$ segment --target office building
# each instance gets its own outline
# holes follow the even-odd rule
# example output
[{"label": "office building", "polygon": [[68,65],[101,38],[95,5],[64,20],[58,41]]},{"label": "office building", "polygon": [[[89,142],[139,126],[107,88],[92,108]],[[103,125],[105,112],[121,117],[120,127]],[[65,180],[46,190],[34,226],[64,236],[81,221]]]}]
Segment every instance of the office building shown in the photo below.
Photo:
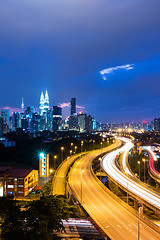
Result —
[{"label": "office building", "polygon": [[154,121],[154,131],[160,131],[160,118],[155,118]]},{"label": "office building", "polygon": [[9,109],[1,109],[1,118],[3,118],[4,125],[5,124],[7,124],[9,127],[9,123],[10,111]]},{"label": "office building", "polygon": [[3,134],[4,126],[4,122],[3,118],[0,118],[0,136],[4,135]]},{"label": "office building", "polygon": [[23,197],[28,195],[34,188],[34,187],[38,186],[38,172],[37,170],[27,169],[13,169],[9,167],[0,166],[0,196],[19,196]]},{"label": "office building", "polygon": [[20,112],[13,112],[13,130],[17,130],[16,129],[21,127],[21,116]]},{"label": "office building", "polygon": [[56,131],[61,129],[62,123],[62,108],[61,108],[57,106],[53,106],[53,131]]},{"label": "office building", "polygon": [[39,155],[39,176],[42,177],[48,177],[49,175],[49,154],[41,153]]},{"label": "office building", "polygon": [[39,106],[40,111],[40,115],[44,115],[47,111],[49,108],[49,98],[47,90],[44,97],[43,91],[41,94],[40,101],[40,108]]},{"label": "office building", "polygon": [[81,133],[86,131],[86,115],[87,114],[81,113],[79,114],[78,115],[78,127]]},{"label": "office building", "polygon": [[71,98],[71,116],[75,114],[76,114],[76,98]]}]

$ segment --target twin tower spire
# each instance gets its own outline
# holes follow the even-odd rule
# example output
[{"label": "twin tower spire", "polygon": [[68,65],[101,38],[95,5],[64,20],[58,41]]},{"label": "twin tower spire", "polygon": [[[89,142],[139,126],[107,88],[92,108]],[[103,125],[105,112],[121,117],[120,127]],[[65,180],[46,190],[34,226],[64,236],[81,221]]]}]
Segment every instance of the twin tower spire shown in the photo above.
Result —
[{"label": "twin tower spire", "polygon": [[40,115],[44,115],[47,111],[49,108],[49,98],[47,90],[46,91],[45,96],[42,91],[42,94],[41,92],[40,103],[40,108],[39,106],[40,111]]}]

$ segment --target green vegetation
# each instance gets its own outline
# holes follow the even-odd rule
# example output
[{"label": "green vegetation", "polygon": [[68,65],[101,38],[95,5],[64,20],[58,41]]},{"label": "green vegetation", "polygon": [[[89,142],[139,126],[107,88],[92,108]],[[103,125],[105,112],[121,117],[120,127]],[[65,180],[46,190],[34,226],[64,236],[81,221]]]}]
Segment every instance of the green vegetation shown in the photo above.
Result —
[{"label": "green vegetation", "polygon": [[[52,136],[53,133],[47,132],[44,131],[44,137],[31,138],[25,133],[12,132],[7,135],[8,138],[16,141],[16,147],[9,148],[5,148],[2,143],[0,146],[0,165],[8,165],[13,167],[28,168],[38,169],[39,160],[38,160],[40,152],[50,153],[50,168],[57,168],[62,160],[62,156],[61,147],[64,147],[63,155],[63,159],[70,155],[70,149],[74,154],[76,145],[76,152],[81,152],[81,141],[83,141],[82,151],[87,151],[99,148],[101,148],[102,137],[98,135],[83,135],[79,138],[65,137],[59,140],[56,140],[54,135]],[[112,143],[113,139],[112,138],[108,138],[109,141],[103,141],[102,148]],[[53,156],[57,156],[56,160]],[[47,141],[44,139],[49,139]],[[73,143],[73,146],[70,144]]]},{"label": "green vegetation", "polygon": [[63,224],[62,219],[66,220],[73,215],[74,210],[74,206],[70,205],[68,200],[61,196],[49,196],[45,197],[43,196],[39,200],[31,202],[21,209],[19,205],[14,201],[4,197],[0,198],[0,204],[1,208],[0,212],[1,224],[1,239],[4,240],[29,240],[27,239],[34,240],[46,240],[55,239],[56,234],[60,231],[64,231],[64,227]]},{"label": "green vegetation", "polygon": [[50,195],[52,190],[52,180],[50,180],[43,186],[42,191],[42,195],[45,196],[45,197]]}]

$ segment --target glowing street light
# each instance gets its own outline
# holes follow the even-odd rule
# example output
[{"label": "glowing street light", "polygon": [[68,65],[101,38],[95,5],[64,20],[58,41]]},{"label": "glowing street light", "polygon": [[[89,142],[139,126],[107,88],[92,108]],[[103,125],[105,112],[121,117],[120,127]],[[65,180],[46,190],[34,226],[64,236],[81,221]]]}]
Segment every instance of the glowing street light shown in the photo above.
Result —
[{"label": "glowing street light", "polygon": [[57,155],[54,155],[54,170],[55,168],[55,162],[57,158]]},{"label": "glowing street light", "polygon": [[145,161],[147,160],[143,159],[142,160],[144,163],[144,182],[146,182],[146,178],[145,169]]},{"label": "glowing street light", "polygon": [[63,161],[63,155],[64,147],[61,147],[61,153],[62,163]]},{"label": "glowing street light", "polygon": [[76,145],[75,148],[75,152],[76,154],[77,147]]},{"label": "glowing street light", "polygon": [[95,140],[93,140],[93,149],[94,151],[94,146]]},{"label": "glowing street light", "polygon": [[138,240],[140,240],[140,216],[141,210],[143,207],[141,204],[138,208]]},{"label": "glowing street light", "polygon": [[71,150],[70,150],[70,154],[71,156],[73,151]]},{"label": "glowing street light", "polygon": [[81,142],[81,153],[82,151],[82,150],[84,142],[82,140]]},{"label": "glowing street light", "polygon": [[102,144],[104,143],[100,142],[101,148],[101,155],[102,153]]},{"label": "glowing street light", "polygon": [[140,161],[137,162],[139,166],[139,180],[140,178]]}]

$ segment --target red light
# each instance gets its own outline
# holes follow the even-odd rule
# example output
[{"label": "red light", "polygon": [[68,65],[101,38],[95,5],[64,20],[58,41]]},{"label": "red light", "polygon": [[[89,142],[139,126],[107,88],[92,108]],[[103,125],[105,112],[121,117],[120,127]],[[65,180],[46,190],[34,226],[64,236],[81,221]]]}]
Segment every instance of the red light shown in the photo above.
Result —
[{"label": "red light", "polygon": [[144,124],[148,123],[146,122],[148,121],[143,121]]}]

